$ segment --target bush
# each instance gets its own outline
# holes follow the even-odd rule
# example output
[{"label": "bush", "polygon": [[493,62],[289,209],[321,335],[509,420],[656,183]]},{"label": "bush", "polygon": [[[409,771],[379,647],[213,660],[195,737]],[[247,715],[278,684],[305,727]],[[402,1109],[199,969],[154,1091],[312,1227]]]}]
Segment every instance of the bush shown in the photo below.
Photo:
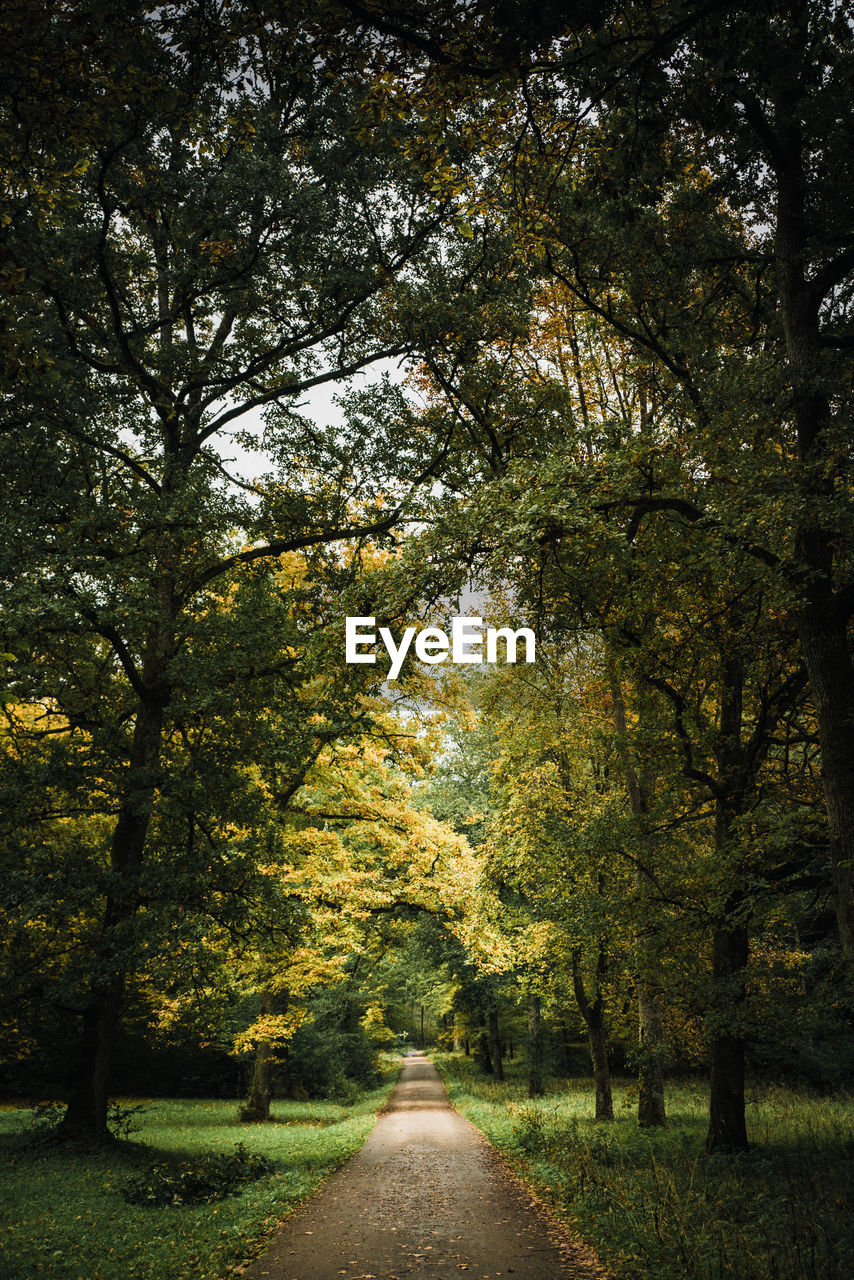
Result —
[{"label": "bush", "polygon": [[210,1203],[240,1192],[245,1185],[259,1180],[275,1171],[275,1165],[264,1157],[248,1152],[242,1142],[237,1144],[234,1153],[211,1156],[194,1163],[188,1161],[177,1164],[165,1162],[157,1163],[130,1178],[120,1190],[127,1203],[151,1207],[158,1207]]}]

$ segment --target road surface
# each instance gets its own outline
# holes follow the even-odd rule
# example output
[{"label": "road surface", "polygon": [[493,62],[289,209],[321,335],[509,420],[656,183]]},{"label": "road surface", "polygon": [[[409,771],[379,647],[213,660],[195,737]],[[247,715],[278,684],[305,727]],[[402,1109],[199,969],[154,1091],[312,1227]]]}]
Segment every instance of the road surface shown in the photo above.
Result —
[{"label": "road surface", "polygon": [[602,1280],[607,1275],[581,1246],[574,1242],[509,1169],[495,1150],[451,1105],[437,1070],[422,1053],[407,1057],[398,1082],[365,1145],[289,1218],[266,1253],[244,1271],[244,1280],[396,1280],[415,1276],[420,1280],[486,1280],[511,1275],[516,1280]]}]

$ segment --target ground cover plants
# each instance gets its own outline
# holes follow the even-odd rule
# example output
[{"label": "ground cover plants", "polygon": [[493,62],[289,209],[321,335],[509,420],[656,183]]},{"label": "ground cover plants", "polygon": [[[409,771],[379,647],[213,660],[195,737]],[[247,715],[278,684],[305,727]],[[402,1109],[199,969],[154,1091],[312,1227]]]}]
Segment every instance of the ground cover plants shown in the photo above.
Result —
[{"label": "ground cover plants", "polygon": [[539,1187],[547,1190],[561,1216],[612,1266],[619,1280],[725,1280],[842,1280],[854,1274],[854,1226],[850,1212],[854,1188],[854,1100],[848,1094],[832,1097],[781,1086],[752,1086],[747,1104],[754,1145],[734,1156],[701,1151],[709,1084],[698,1079],[668,1085],[668,1128],[638,1129],[633,1085],[622,1081],[615,1090],[615,1121],[604,1125],[593,1120],[591,1079],[552,1080],[544,1097],[528,1100],[526,1079],[510,1063],[505,1082],[492,1082],[461,1055],[438,1054],[434,1055],[455,1105]]},{"label": "ground cover plants", "polygon": [[[0,1160],[4,1169],[0,1199],[0,1277],[4,1280],[151,1280],[218,1279],[235,1273],[267,1233],[332,1170],[362,1145],[396,1076],[396,1065],[387,1069],[380,1087],[363,1093],[350,1107],[326,1101],[276,1101],[271,1124],[239,1124],[233,1101],[159,1100],[146,1104],[131,1140],[95,1153],[33,1142],[26,1110],[12,1107],[0,1112]],[[263,1167],[260,1177],[251,1182],[242,1177]],[[151,1195],[140,1204],[138,1192],[147,1187]]]}]

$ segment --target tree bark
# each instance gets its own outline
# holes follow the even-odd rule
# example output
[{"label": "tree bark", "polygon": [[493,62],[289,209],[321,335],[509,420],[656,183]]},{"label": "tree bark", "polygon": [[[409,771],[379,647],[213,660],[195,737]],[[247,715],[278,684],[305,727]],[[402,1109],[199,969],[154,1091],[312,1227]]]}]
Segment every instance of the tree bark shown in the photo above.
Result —
[{"label": "tree bark", "polygon": [[527,1016],[528,1028],[528,1094],[530,1098],[541,1096],[545,1093],[543,1064],[544,1052],[541,1013],[541,1001],[538,995],[529,995]]},{"label": "tree bark", "polygon": [[[735,886],[725,901],[723,913],[713,932],[712,959],[712,1002],[707,1021],[710,1031],[710,1108],[706,1150],[735,1152],[748,1149],[745,1112],[745,1041],[740,1028],[746,994],[745,978],[748,959],[748,934],[745,919],[745,898],[738,874],[732,876]],[[719,782],[716,804],[715,845],[722,867],[722,874],[726,874],[734,820],[744,807],[747,782],[741,740],[744,673],[739,658],[726,658],[722,661],[719,736],[716,752]]]},{"label": "tree bark", "polygon": [[490,1055],[494,1074],[497,1080],[504,1081],[504,1075],[497,1010],[490,1008],[488,1015],[488,1031]]},{"label": "tree bark", "polygon": [[241,1108],[240,1119],[245,1122],[262,1123],[270,1120],[270,1105],[272,1094],[272,1072],[273,1054],[269,1041],[259,1041],[256,1047],[252,1080],[248,1102]]},{"label": "tree bark", "polygon": [[607,1052],[605,1021],[600,1012],[588,1025],[588,1030],[595,1085],[595,1121],[613,1121],[614,1115],[609,1062]]},{"label": "tree bark", "polygon": [[606,954],[604,945],[600,944],[597,960],[596,977],[596,995],[592,1002],[588,999],[584,986],[580,964],[580,952],[576,950],[572,956],[573,986],[578,1006],[587,1027],[594,1076],[595,1098],[595,1121],[613,1121],[614,1117],[610,1070],[607,1051],[606,1010],[602,986],[606,965]]},{"label": "tree bark", "polygon": [[798,618],[798,629],[818,720],[823,788],[829,833],[833,898],[841,947],[848,962],[854,961],[854,673],[848,643],[846,621],[831,610],[814,605],[803,610]]},{"label": "tree bark", "polygon": [[100,1144],[110,1139],[107,1123],[110,1071],[113,1047],[118,1026],[122,1000],[122,985],[117,983],[113,988],[92,995],[90,1003],[83,1016],[83,1023],[72,1073],[71,1086],[66,1110],[59,1130],[61,1138],[79,1142]]},{"label": "tree bark", "polygon": [[96,953],[95,974],[84,1013],[73,1069],[67,1107],[59,1131],[62,1137],[97,1144],[108,1140],[107,1115],[112,1054],[121,1015],[130,948],[133,944],[133,920],[138,907],[136,879],[142,863],[156,787],[155,773],[160,761],[163,714],[163,698],[153,696],[139,706],[131,748],[127,787],[121,803],[111,845],[110,862],[113,884],[105,904],[100,943]]},{"label": "tree bark", "polygon": [[[245,1122],[254,1123],[262,1123],[270,1120],[270,1104],[272,1096],[272,1072],[274,1056],[271,1042],[261,1039],[256,1045],[251,1086],[247,1102],[240,1110],[240,1119]],[[260,1015],[273,1014],[275,1002],[273,994],[267,990],[260,994]]]},{"label": "tree bark", "polygon": [[[663,1060],[663,1025],[661,999],[650,979],[658,967],[648,942],[651,878],[647,870],[638,863],[635,873],[639,924],[634,936],[635,957],[638,975],[636,984],[638,1008],[638,1123],[640,1127],[666,1126],[666,1113]],[[615,672],[611,673],[611,683],[615,724],[622,741],[621,752],[626,789],[632,814],[640,825],[649,810],[653,781],[648,770],[638,770],[630,756],[627,738],[627,721],[622,686]],[[643,721],[643,700],[638,698],[641,725]],[[647,840],[646,857],[651,859],[652,851]]]},{"label": "tree bark", "polygon": [[802,51],[797,33],[793,31],[790,64],[781,74],[774,104],[774,126],[778,145],[773,156],[777,193],[775,244],[778,292],[791,385],[798,446],[800,509],[808,514],[795,531],[795,551],[803,577],[804,600],[797,617],[797,627],[819,725],[822,777],[830,840],[833,892],[841,947],[849,965],[854,959],[854,670],[847,635],[851,614],[852,583],[836,584],[839,552],[845,553],[846,539],[820,521],[822,505],[833,506],[839,473],[838,449],[833,440],[833,412],[823,372],[820,312],[828,294],[808,278],[807,182],[804,167],[801,84],[798,72]]},{"label": "tree bark", "polygon": [[652,991],[642,978],[637,983],[638,1015],[638,1052],[639,1056],[638,1073],[638,1125],[642,1127],[665,1127],[667,1122],[666,1115],[663,1060],[663,1035],[661,1002],[658,994]]},{"label": "tree bark", "polygon": [[[705,1149],[710,1152],[719,1150],[734,1152],[748,1149],[745,1112],[745,1042],[737,1027],[738,1014],[745,997],[744,975],[748,958],[748,936],[746,927],[738,925],[724,925],[716,930],[714,935],[712,976],[717,1007],[713,1012],[715,1024],[711,1041],[709,1127]],[[732,897],[727,904],[727,915],[737,910],[738,901]]]}]

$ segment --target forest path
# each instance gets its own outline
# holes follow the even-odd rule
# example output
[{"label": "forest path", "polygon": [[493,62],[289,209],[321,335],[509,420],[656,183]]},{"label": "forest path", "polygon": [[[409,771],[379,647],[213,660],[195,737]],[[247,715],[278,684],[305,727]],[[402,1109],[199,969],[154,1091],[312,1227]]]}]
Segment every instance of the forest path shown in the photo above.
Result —
[{"label": "forest path", "polygon": [[506,1165],[491,1144],[452,1107],[438,1071],[423,1054],[409,1055],[389,1100],[364,1147],[291,1217],[266,1254],[244,1271],[245,1280],[398,1280],[415,1276],[423,1280],[485,1280],[513,1273],[515,1280],[601,1280],[606,1274],[545,1210]]}]

